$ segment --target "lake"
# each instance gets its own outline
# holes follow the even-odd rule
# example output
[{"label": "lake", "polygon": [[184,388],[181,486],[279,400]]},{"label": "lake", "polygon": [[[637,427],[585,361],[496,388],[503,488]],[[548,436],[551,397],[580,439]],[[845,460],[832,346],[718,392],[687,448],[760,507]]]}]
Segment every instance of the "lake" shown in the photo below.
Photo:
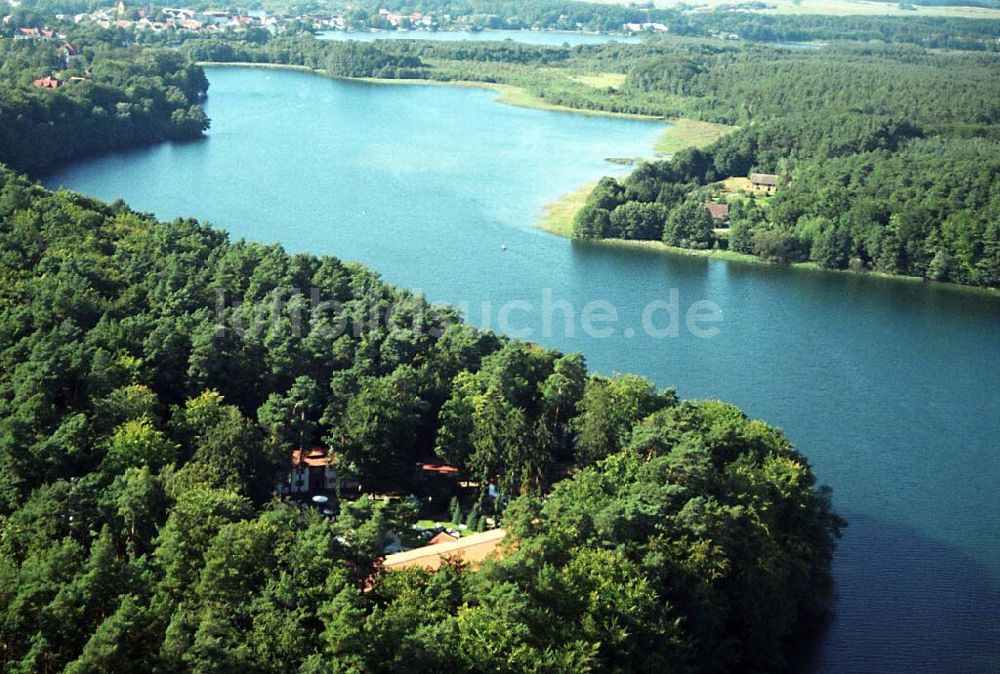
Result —
[{"label": "lake", "polygon": [[563,31],[498,30],[468,31],[388,31],[366,32],[322,31],[315,36],[323,40],[354,40],[365,42],[380,40],[499,41],[510,40],[520,43],[543,46],[562,46],[566,44],[573,46],[589,44],[602,44],[612,41],[623,43],[638,43],[642,41],[641,36],[613,35]]},{"label": "lake", "polygon": [[[720,397],[781,428],[809,458],[820,480],[834,487],[836,508],[851,522],[834,561],[839,600],[829,626],[802,656],[801,670],[815,672],[1000,672],[1000,355],[1000,297],[931,284],[743,264],[576,243],[541,232],[534,225],[543,205],[584,182],[629,169],[605,161],[606,157],[648,155],[663,124],[533,110],[500,105],[489,90],[335,81],[299,72],[213,68],[207,109],[214,127],[203,141],[152,147],[79,162],[43,180],[170,218],[181,215],[200,217],[243,237],[363,262],[397,285],[423,290],[430,300],[467,305],[470,321],[498,326],[566,351],[582,351],[597,372],[639,372],[689,398]],[[715,303],[723,320],[679,329],[677,337],[655,335],[642,324],[644,310],[661,331],[675,303],[680,320],[700,300]],[[620,316],[605,338],[582,327],[582,313],[608,311],[607,301]],[[705,328],[718,328],[715,337],[695,336]]]}]

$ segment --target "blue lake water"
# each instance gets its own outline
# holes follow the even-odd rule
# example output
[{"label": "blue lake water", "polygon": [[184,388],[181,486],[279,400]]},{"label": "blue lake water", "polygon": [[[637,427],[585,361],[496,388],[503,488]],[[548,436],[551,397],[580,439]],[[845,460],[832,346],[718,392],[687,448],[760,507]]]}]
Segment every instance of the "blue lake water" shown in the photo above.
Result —
[{"label": "blue lake water", "polygon": [[[210,68],[212,129],[204,141],[154,147],[80,162],[43,180],[170,218],[181,215],[205,219],[241,237],[284,244],[290,250],[332,254],[369,265],[395,284],[425,291],[429,300],[467,305],[470,320],[497,326],[504,310],[509,330],[566,351],[582,351],[598,372],[639,372],[687,397],[715,397],[739,404],[750,414],[782,427],[808,458],[822,481],[834,487],[836,508],[851,522],[834,561],[839,599],[829,625],[804,654],[801,669],[814,672],[1000,672],[1000,498],[1000,297],[935,285],[750,265],[576,243],[540,232],[533,225],[545,204],[584,182],[624,170],[606,157],[648,155],[662,124],[537,111],[501,105],[485,90],[340,82],[295,72]],[[684,326],[677,337],[655,338],[642,328],[643,309],[670,299],[675,289],[680,318],[700,299],[715,303],[723,313],[716,337],[699,339]],[[602,299],[619,312],[610,337],[587,336],[578,320],[587,305]],[[576,313],[572,331],[565,330],[564,312],[552,311],[554,330],[545,332],[545,302]],[[668,310],[653,314],[655,327],[664,327]]]},{"label": "blue lake water", "polygon": [[329,40],[355,40],[365,42],[380,40],[493,41],[509,40],[530,45],[551,46],[595,44],[603,44],[610,41],[625,43],[641,43],[641,36],[612,35],[562,31],[499,30],[469,31],[411,31],[350,32],[338,31],[324,31],[316,35],[318,39]]}]

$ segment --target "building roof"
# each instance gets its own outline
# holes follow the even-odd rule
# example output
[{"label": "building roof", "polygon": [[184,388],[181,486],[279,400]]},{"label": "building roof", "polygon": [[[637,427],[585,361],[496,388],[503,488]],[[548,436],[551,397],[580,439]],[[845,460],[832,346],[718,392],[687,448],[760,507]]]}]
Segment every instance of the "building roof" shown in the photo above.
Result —
[{"label": "building roof", "polygon": [[778,181],[778,177],[776,174],[752,173],[750,179],[752,184],[756,184],[770,186],[776,186]]},{"label": "building roof", "polygon": [[384,569],[424,568],[431,571],[437,570],[445,559],[458,558],[474,567],[480,564],[495,551],[499,543],[507,533],[503,528],[463,537],[453,542],[447,542],[430,545],[386,556],[383,562]]},{"label": "building roof", "polygon": [[710,201],[705,203],[710,214],[713,219],[720,220],[725,219],[729,213],[729,204],[713,202]]},{"label": "building roof", "polygon": [[62,83],[55,77],[50,75],[44,78],[33,80],[33,86],[37,88],[54,89],[59,87]]},{"label": "building roof", "polygon": [[454,536],[444,531],[442,531],[433,537],[428,541],[428,545],[436,545],[438,544],[452,542],[460,540],[459,537]]},{"label": "building roof", "polygon": [[335,457],[330,457],[324,449],[320,448],[314,448],[306,452],[304,457],[299,449],[292,452],[292,465],[297,466],[322,467],[336,462]]},{"label": "building roof", "polygon": [[456,475],[460,470],[456,467],[438,460],[431,460],[424,462],[417,462],[417,469],[423,472],[441,475]]}]

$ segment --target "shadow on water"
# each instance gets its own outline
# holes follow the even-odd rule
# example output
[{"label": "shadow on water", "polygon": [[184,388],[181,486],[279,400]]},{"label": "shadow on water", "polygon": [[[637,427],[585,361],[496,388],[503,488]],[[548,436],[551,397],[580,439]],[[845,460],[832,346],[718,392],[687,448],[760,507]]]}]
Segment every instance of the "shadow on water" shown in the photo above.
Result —
[{"label": "shadow on water", "polygon": [[35,171],[30,174],[30,178],[44,183],[49,189],[57,189],[63,186],[58,180],[54,185],[50,179],[66,170],[67,165],[74,165],[90,160],[99,160],[104,161],[113,166],[114,164],[125,165],[140,160],[150,160],[174,148],[182,148],[188,146],[197,146],[207,143],[209,139],[206,134],[198,137],[160,141],[153,141],[125,147],[96,149],[92,152],[75,156],[70,160],[58,162],[41,170]]},{"label": "shadow on water", "polygon": [[985,566],[975,562],[953,547],[927,537],[908,527],[841,509],[849,524],[839,545],[834,564],[836,601],[826,626],[797,654],[791,671],[812,673],[877,671],[881,674],[922,672],[979,673],[1000,671],[1000,590]]},{"label": "shadow on water", "polygon": [[1000,312],[1000,292],[993,289],[939,282],[911,277],[892,277],[873,274],[803,267],[796,267],[752,261],[718,259],[692,254],[687,254],[638,245],[570,239],[574,254],[583,259],[605,258],[619,264],[635,264],[636,260],[659,261],[664,265],[680,269],[687,273],[707,273],[713,265],[725,265],[729,274],[735,277],[821,285],[834,284],[851,291],[888,293],[905,296],[931,297],[960,302],[964,299],[974,303],[995,300],[995,306]]}]

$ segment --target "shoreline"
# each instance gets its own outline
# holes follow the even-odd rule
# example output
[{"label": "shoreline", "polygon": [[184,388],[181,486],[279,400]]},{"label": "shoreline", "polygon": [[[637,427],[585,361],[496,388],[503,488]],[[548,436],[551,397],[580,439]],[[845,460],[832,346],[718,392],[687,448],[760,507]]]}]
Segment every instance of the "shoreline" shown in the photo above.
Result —
[{"label": "shoreline", "polygon": [[689,249],[671,246],[657,240],[634,240],[614,238],[578,240],[572,236],[572,226],[575,215],[585,202],[597,181],[590,181],[546,204],[536,224],[537,228],[547,233],[567,239],[575,243],[634,251],[641,250],[668,256],[697,257],[745,265],[785,268],[801,272],[847,274],[858,277],[866,277],[908,283],[932,284],[937,287],[965,292],[972,292],[993,297],[1000,297],[1000,289],[936,281],[915,276],[889,274],[877,271],[858,272],[847,269],[824,269],[814,262],[799,262],[788,265],[779,265],[765,261],[751,254],[719,249]]},{"label": "shoreline", "polygon": [[[682,140],[685,126],[708,125],[718,127],[724,126],[681,118],[672,121],[662,117],[572,108],[547,103],[521,87],[506,84],[458,80],[360,78],[333,76],[321,70],[299,65],[249,62],[224,62],[200,61],[195,64],[204,67],[232,67],[298,71],[336,80],[374,84],[441,86],[485,89],[497,92],[496,102],[521,107],[573,114],[579,114],[663,122],[668,125],[654,145],[654,153],[658,153],[671,131],[679,128]],[[640,249],[672,256],[681,255],[721,260],[742,264],[780,267],[749,254],[717,249],[697,250],[669,246],[659,241],[648,240],[600,239],[588,240],[589,244],[636,250]],[[541,215],[535,222],[535,227],[550,234],[572,240],[572,220],[597,181],[590,181],[546,204]],[[857,272],[849,270],[823,269],[813,262],[799,262],[785,267],[800,271],[835,273],[913,283],[931,283],[940,287],[975,292],[1000,298],[1000,289],[933,281],[919,277],[887,274],[883,272]],[[723,133],[727,133],[737,127],[727,127]]]},{"label": "shoreline", "polygon": [[970,292],[1000,299],[1000,289],[937,281],[915,276],[889,274],[877,271],[858,272],[847,269],[824,269],[814,262],[798,262],[787,265],[781,265],[768,262],[753,255],[720,249],[688,249],[671,246],[659,241],[651,240],[634,240],[614,238],[578,240],[538,225],[546,232],[588,245],[601,246],[630,250],[643,250],[671,257],[679,256],[696,257],[758,267],[769,267],[811,273],[827,273],[913,284],[926,284],[951,291]]},{"label": "shoreline", "polygon": [[668,120],[670,126],[660,135],[653,148],[655,153],[660,156],[671,156],[682,149],[691,148],[705,148],[724,136],[737,130],[740,127],[681,117]]},{"label": "shoreline", "polygon": [[410,78],[406,79],[363,77],[349,77],[332,75],[322,70],[300,65],[270,63],[198,61],[196,65],[209,68],[220,67],[255,68],[274,70],[289,70],[308,73],[335,80],[383,85],[406,85],[447,86],[463,88],[477,88],[493,91],[499,94],[495,100],[499,103],[519,107],[571,114],[576,114],[664,123],[669,126],[662,133],[667,133],[674,124],[668,118],[660,116],[617,112],[573,107],[550,103],[536,96],[523,87],[517,85],[469,80],[440,80],[425,78]]}]

